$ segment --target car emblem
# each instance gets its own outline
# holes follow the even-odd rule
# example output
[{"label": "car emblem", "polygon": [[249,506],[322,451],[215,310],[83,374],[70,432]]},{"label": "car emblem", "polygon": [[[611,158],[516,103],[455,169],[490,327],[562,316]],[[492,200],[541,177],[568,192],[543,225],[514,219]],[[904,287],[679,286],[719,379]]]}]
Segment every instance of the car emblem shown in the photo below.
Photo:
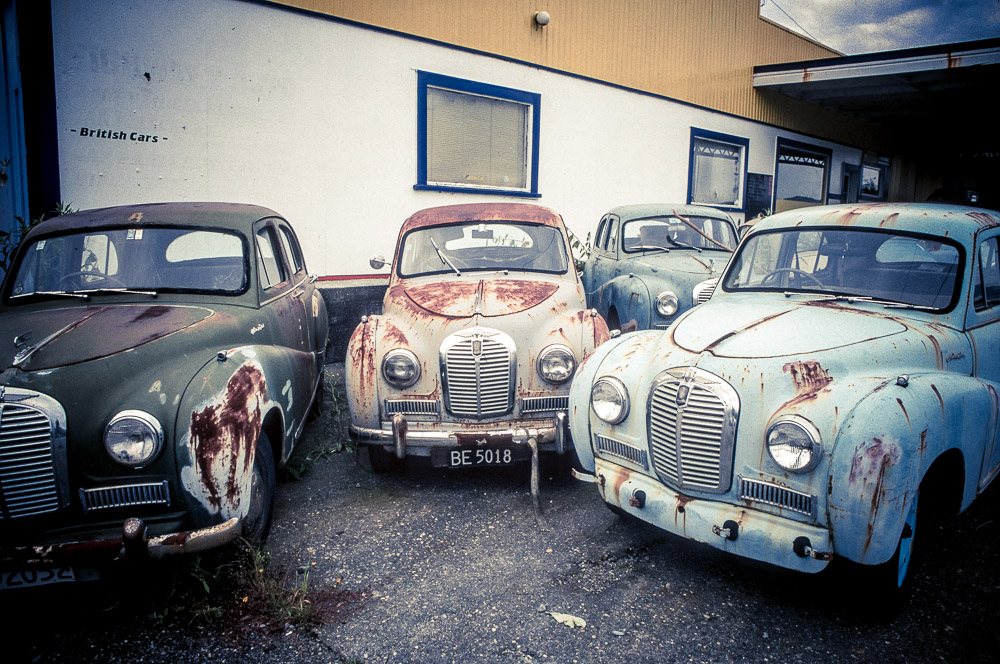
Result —
[{"label": "car emblem", "polygon": [[477,338],[472,341],[472,355],[479,357],[482,353],[482,339]]},{"label": "car emblem", "polygon": [[686,403],[689,396],[690,388],[687,384],[681,384],[678,389],[675,399],[676,406],[683,407]]}]

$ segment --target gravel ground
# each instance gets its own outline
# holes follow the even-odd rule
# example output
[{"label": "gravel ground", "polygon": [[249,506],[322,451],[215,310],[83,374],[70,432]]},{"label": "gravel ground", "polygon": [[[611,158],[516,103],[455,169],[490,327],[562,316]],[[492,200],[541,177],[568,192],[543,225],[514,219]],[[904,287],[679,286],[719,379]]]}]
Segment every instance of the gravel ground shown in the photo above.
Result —
[{"label": "gravel ground", "polygon": [[[364,457],[347,452],[314,460],[301,480],[280,483],[274,525],[267,547],[271,569],[294,580],[306,572],[317,623],[282,623],[251,612],[214,614],[182,591],[208,562],[185,561],[148,570],[122,570],[103,581],[3,597],[3,624],[14,662],[335,662],[340,663],[429,662],[602,662],[994,662],[1000,642],[994,616],[1000,606],[998,510],[1000,499],[995,486],[954,523],[935,533],[918,570],[912,594],[897,614],[876,611],[877,599],[837,575],[802,576],[731,556],[618,517],[607,510],[594,489],[548,467],[541,488],[547,530],[537,526],[531,508],[527,467],[457,473],[412,464],[396,475],[373,474]],[[328,444],[329,427],[311,427],[302,449]]]}]

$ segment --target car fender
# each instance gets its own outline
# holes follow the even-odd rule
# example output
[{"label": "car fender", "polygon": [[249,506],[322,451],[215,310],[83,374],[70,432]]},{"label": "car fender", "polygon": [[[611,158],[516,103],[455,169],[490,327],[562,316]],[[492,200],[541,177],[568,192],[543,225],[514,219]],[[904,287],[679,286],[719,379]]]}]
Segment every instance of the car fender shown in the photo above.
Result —
[{"label": "car fender", "polygon": [[601,311],[609,312],[612,307],[616,309],[622,331],[632,331],[636,329],[648,329],[650,321],[651,302],[649,289],[643,279],[629,272],[618,276],[605,283],[601,290]]},{"label": "car fender", "polygon": [[932,372],[886,380],[860,400],[841,423],[833,450],[830,469],[828,511],[835,553],[854,561],[867,564],[878,564],[891,559],[901,534],[905,516],[928,469],[945,451],[956,450],[961,453],[964,467],[964,484],[954,489],[962,491],[961,509],[967,507],[976,496],[984,446],[989,450],[996,435],[997,395],[995,386],[978,378],[943,372]]},{"label": "car fender", "polygon": [[381,316],[368,316],[363,318],[350,337],[346,357],[345,384],[351,422],[357,426],[373,428],[379,426],[378,409],[378,369],[376,358],[376,338],[381,320]]},{"label": "car fender", "polygon": [[257,438],[266,426],[273,445],[290,448],[292,443],[286,444],[285,409],[291,410],[289,383],[282,384],[280,379],[269,382],[266,376],[286,376],[291,363],[263,347],[246,346],[220,352],[197,373],[186,389],[179,405],[176,427],[178,433],[175,451],[184,501],[198,526],[218,523],[230,518],[245,516],[249,503],[244,497],[249,496]]}]

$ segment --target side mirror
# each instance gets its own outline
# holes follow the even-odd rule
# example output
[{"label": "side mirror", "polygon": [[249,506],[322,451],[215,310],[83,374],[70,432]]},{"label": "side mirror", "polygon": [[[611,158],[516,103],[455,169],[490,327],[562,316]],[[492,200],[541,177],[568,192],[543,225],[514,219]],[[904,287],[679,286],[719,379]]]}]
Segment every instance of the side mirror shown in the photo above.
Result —
[{"label": "side mirror", "polygon": [[385,259],[382,255],[378,255],[372,258],[371,258],[369,262],[372,269],[378,270],[384,268],[387,264]]}]

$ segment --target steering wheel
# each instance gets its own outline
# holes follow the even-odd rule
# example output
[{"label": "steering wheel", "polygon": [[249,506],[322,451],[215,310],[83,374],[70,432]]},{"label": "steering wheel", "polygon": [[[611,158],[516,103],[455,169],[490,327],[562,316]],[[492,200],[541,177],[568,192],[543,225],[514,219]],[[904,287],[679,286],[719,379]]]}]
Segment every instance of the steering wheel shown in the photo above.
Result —
[{"label": "steering wheel", "polygon": [[799,269],[793,268],[780,268],[771,271],[762,278],[759,285],[763,286],[774,277],[773,281],[777,281],[776,275],[779,275],[785,273],[796,275],[800,280],[800,285],[802,277],[807,278],[816,284],[820,289],[825,288],[824,284],[814,275]]},{"label": "steering wheel", "polygon": [[96,277],[98,282],[109,282],[124,288],[128,287],[123,282],[116,278],[100,272],[92,271],[77,271],[63,275],[59,280],[59,285],[61,286],[73,279],[77,279],[79,287],[84,285],[83,277]]}]

